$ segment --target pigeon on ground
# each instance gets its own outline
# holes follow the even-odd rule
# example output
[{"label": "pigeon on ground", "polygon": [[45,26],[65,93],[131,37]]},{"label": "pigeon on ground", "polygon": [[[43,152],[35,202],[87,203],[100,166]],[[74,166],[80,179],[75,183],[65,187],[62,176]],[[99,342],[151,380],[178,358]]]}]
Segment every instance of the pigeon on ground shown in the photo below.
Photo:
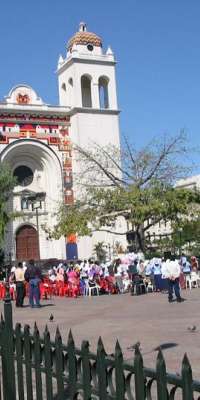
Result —
[{"label": "pigeon on ground", "polygon": [[127,348],[127,350],[131,350],[131,351],[135,350],[136,347],[140,348],[140,342],[139,341],[137,342],[131,346]]},{"label": "pigeon on ground", "polygon": [[53,314],[50,314],[49,321],[52,322],[53,322],[54,318]]},{"label": "pigeon on ground", "polygon": [[187,328],[189,330],[187,331],[194,332],[196,331],[196,326],[194,325],[191,326]]}]

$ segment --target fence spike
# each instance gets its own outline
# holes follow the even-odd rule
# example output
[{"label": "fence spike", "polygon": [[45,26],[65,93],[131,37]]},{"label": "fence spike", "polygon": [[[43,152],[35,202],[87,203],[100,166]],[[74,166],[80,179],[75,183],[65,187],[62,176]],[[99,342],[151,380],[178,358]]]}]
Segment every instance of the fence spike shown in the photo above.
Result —
[{"label": "fence spike", "polygon": [[89,349],[89,341],[85,340],[83,340],[81,346],[81,350],[84,351],[88,351]]},{"label": "fence spike", "polygon": [[117,357],[121,357],[121,355],[123,359],[123,357],[121,347],[119,343],[118,339],[117,339],[115,347],[115,356]]},{"label": "fence spike", "polygon": [[161,349],[160,347],[157,356],[156,366],[157,386],[157,397],[163,399],[163,400],[167,400],[168,398],[167,384],[166,369],[166,365],[165,360]]},{"label": "fence spike", "polygon": [[60,331],[58,325],[56,329],[56,333],[55,337],[56,341],[58,341],[62,342],[62,339]]},{"label": "fence spike", "polygon": [[71,329],[70,330],[68,336],[68,345],[73,343],[74,346],[74,341]]},{"label": "fence spike", "polygon": [[157,362],[164,362],[165,365],[165,361],[162,350],[163,349],[159,348],[157,356]]},{"label": "fence spike", "polygon": [[39,330],[37,326],[36,321],[34,324],[34,336],[39,336],[40,334],[39,335]]},{"label": "fence spike", "polygon": [[134,353],[135,357],[140,357],[138,356],[142,357],[139,345],[137,343],[135,346],[135,352]]},{"label": "fence spike", "polygon": [[105,356],[106,354],[105,348],[101,337],[101,335],[98,340],[97,349],[97,350],[99,353],[103,353]]},{"label": "fence spike", "polygon": [[19,323],[17,322],[15,326],[15,330],[21,330],[21,323]]},{"label": "fence spike", "polygon": [[45,337],[50,339],[50,334],[47,324],[45,326],[44,335],[43,333],[44,339]]},{"label": "fence spike", "polygon": [[24,327],[24,333],[29,335],[30,331],[30,327],[27,323]]},{"label": "fence spike", "polygon": [[183,358],[182,365],[182,372],[183,390],[183,400],[193,400],[193,395],[192,384],[193,380],[192,375],[192,370],[191,365],[188,358],[187,354],[185,353]]}]

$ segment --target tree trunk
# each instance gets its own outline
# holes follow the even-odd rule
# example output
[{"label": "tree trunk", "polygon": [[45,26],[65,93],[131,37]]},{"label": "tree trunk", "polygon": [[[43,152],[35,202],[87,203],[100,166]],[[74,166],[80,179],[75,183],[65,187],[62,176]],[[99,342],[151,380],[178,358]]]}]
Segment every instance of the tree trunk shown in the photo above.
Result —
[{"label": "tree trunk", "polygon": [[137,253],[139,251],[144,252],[145,250],[145,237],[143,227],[143,225],[139,225],[136,230],[135,235],[135,245]]}]

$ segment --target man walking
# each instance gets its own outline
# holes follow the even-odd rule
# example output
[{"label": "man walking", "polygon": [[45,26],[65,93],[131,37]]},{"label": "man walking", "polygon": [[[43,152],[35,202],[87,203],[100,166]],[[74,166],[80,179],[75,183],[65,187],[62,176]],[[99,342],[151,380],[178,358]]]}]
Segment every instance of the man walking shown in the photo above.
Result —
[{"label": "man walking", "polygon": [[16,307],[23,307],[23,304],[25,295],[25,291],[24,280],[25,282],[23,266],[21,262],[19,262],[17,267],[14,272],[16,285]]},{"label": "man walking", "polygon": [[[30,260],[29,263],[29,265],[25,273],[25,279],[28,283],[29,281],[29,303],[32,309],[34,307],[38,308],[41,307],[40,302],[40,291],[39,287],[40,283],[42,280],[42,275],[40,270],[39,267],[35,266],[34,261],[35,260]],[[35,300],[35,304],[34,302]]]},{"label": "man walking", "polygon": [[168,282],[168,299],[170,303],[173,301],[173,292],[175,292],[175,294],[177,302],[181,302],[185,300],[181,298],[180,291],[179,279],[181,271],[180,265],[179,264],[177,260],[173,259],[171,259],[171,261],[166,262],[165,273],[165,277],[167,278]]}]

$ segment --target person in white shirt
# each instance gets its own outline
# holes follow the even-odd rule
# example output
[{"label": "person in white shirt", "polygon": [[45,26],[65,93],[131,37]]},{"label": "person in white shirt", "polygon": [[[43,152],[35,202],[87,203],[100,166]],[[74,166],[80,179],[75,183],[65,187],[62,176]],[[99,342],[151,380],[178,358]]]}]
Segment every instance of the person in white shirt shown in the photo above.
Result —
[{"label": "person in white shirt", "polygon": [[182,302],[183,300],[181,297],[180,293],[179,276],[180,278],[181,269],[179,264],[177,260],[173,259],[169,260],[171,261],[166,262],[165,267],[165,277],[167,278],[168,282],[168,299],[170,303],[173,301],[173,292],[175,292],[175,294],[177,302]]}]

